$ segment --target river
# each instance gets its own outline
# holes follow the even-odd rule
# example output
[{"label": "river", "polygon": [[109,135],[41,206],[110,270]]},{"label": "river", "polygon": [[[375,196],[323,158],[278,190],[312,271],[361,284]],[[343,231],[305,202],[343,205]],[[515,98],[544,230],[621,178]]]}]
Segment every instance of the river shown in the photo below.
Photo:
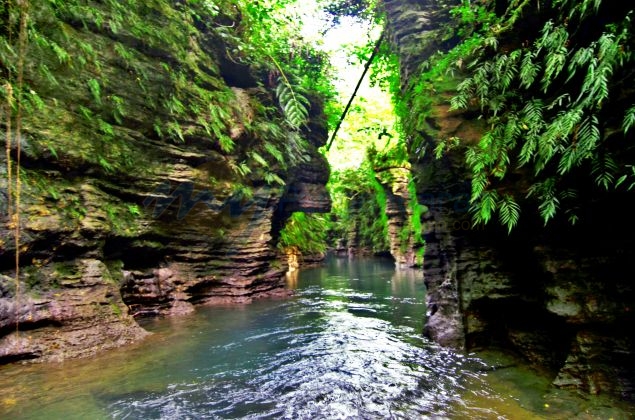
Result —
[{"label": "river", "polygon": [[493,352],[466,355],[443,349],[421,337],[425,313],[425,288],[420,270],[395,270],[393,262],[373,259],[329,259],[326,266],[298,271],[286,279],[296,295],[284,300],[262,300],[246,306],[200,307],[194,314],[180,318],[145,320],[142,325],[154,334],[132,346],[103,353],[94,358],[39,365],[13,365],[0,367],[0,418],[25,419],[195,419],[214,418],[293,419],[382,419],[386,418],[515,419],[623,419],[630,418],[627,407],[619,407],[603,398],[583,396],[551,388],[549,376],[535,371],[510,356]]}]

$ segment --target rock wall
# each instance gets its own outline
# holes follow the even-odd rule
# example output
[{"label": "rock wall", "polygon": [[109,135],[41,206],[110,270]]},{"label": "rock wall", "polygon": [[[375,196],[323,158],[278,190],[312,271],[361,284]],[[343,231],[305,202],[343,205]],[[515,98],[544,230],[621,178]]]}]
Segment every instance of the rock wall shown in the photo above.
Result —
[{"label": "rock wall", "polygon": [[[0,321],[0,363],[21,360],[55,360],[85,355],[134,341],[147,334],[133,321],[136,316],[189,313],[197,303],[246,303],[257,297],[284,294],[283,266],[275,250],[276,234],[292,211],[329,212],[330,200],[324,186],[328,178],[328,165],[316,149],[326,142],[326,126],[319,97],[311,97],[311,121],[301,132],[288,126],[274,96],[269,66],[238,58],[227,28],[240,29],[240,18],[233,9],[218,15],[212,24],[192,20],[177,3],[167,8],[139,4],[115,11],[131,26],[115,30],[113,21],[97,19],[98,11],[108,16],[114,3],[91,3],[94,15],[74,14],[73,1],[46,11],[34,5],[34,28],[63,28],[64,34],[42,32],[76,55],[72,64],[58,62],[54,55],[27,58],[25,80],[43,101],[39,112],[25,112],[22,143],[21,268],[19,282],[14,281],[14,220],[7,218],[7,159],[0,160]],[[172,37],[164,41],[151,35],[173,30]],[[91,52],[78,73],[81,51]],[[266,166],[253,159],[254,151],[269,162]],[[41,76],[44,64],[56,82]],[[136,33],[132,23],[143,25]],[[14,143],[11,157],[17,157]],[[145,18],[137,21],[134,12]]]},{"label": "rock wall", "polygon": [[[630,232],[635,227],[630,215],[635,208],[632,194],[607,194],[590,191],[583,192],[586,205],[579,224],[574,227],[556,222],[546,228],[536,215],[524,215],[521,223],[511,235],[496,226],[473,228],[469,213],[470,181],[461,146],[437,160],[432,152],[440,140],[458,136],[465,145],[478,140],[484,128],[474,113],[451,111],[449,100],[460,77],[445,75],[434,95],[422,99],[429,101],[425,115],[410,115],[405,127],[410,136],[411,160],[416,177],[419,200],[429,210],[423,215],[426,246],[424,265],[428,311],[425,327],[426,334],[443,345],[468,350],[496,346],[515,351],[536,365],[551,369],[555,385],[595,393],[607,393],[623,399],[634,399],[635,363],[635,338],[633,334],[635,291],[632,283],[635,248]],[[443,46],[439,33],[452,2],[385,0],[391,40],[401,60],[402,84],[408,101],[421,100],[423,93],[413,96],[411,82],[417,78],[419,65]],[[520,182],[506,187],[523,193],[527,186]]]},{"label": "rock wall", "polygon": [[416,242],[411,230],[413,211],[412,199],[408,185],[411,179],[409,165],[378,168],[372,171],[370,183],[366,186],[366,190],[361,189],[355,192],[348,205],[348,223],[346,231],[346,237],[339,240],[335,251],[337,255],[342,256],[371,255],[392,257],[398,267],[412,267],[416,265]]},{"label": "rock wall", "polygon": [[[414,239],[410,233],[410,219],[413,215],[410,201],[411,199],[408,184],[410,180],[410,168],[393,168],[378,173],[386,198],[386,212],[388,228],[388,238],[390,255],[394,258],[395,264],[399,267],[412,267],[416,265],[414,246]],[[387,172],[388,176],[383,172]]]}]

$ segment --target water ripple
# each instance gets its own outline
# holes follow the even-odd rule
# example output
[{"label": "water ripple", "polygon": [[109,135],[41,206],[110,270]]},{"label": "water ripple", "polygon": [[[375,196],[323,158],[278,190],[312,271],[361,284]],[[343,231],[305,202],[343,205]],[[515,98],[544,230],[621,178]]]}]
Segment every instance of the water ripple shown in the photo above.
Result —
[{"label": "water ripple", "polygon": [[[509,418],[535,419],[602,418],[631,418],[612,408],[561,394],[546,400],[549,379],[541,379],[519,368],[496,370],[480,359],[440,348],[422,337],[425,291],[420,273],[413,271],[394,271],[391,266],[375,262],[353,262],[337,260],[324,268],[300,272],[296,297],[282,301],[261,301],[247,306],[202,308],[190,317],[158,320],[145,325],[155,333],[138,346],[114,351],[92,360],[69,361],[60,366],[31,366],[0,371],[3,394],[0,404],[0,417],[16,419],[103,419],[336,419],[486,419]],[[515,364],[500,358],[494,365],[509,366]]]},{"label": "water ripple", "polygon": [[[363,288],[365,279],[352,282],[339,275],[326,276],[320,285],[312,284],[298,291],[298,297],[290,303],[281,305],[271,321],[232,343],[213,348],[214,352],[243,351],[243,358],[235,359],[218,370],[211,369],[199,382],[171,384],[164,392],[155,392],[115,401],[109,406],[114,418],[285,418],[289,419],[352,418],[403,418],[444,413],[461,395],[464,357],[438,348],[421,338],[414,324],[419,324],[424,315],[423,294],[402,296],[384,288],[393,286],[380,282],[380,291],[359,290],[351,285]],[[415,286],[411,280],[406,289],[411,292]],[[402,279],[393,277],[392,284]]]}]

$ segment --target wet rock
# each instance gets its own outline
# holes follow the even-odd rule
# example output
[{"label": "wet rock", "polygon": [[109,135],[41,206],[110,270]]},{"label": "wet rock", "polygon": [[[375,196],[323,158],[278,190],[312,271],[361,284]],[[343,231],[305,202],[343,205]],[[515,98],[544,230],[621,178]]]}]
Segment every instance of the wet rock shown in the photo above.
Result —
[{"label": "wet rock", "polygon": [[[402,267],[411,267],[415,265],[415,255],[411,235],[404,237],[402,233],[404,229],[408,229],[412,212],[411,208],[409,204],[411,198],[408,187],[410,172],[409,168],[392,168],[388,177],[389,182],[382,183],[386,196],[386,215],[388,219],[388,237],[390,245],[390,253],[393,257],[397,266]],[[378,177],[382,178],[386,175],[380,173]]]},{"label": "wet rock", "polygon": [[577,333],[567,358],[554,381],[555,386],[564,388],[581,389],[592,394],[602,394],[617,395],[626,399],[632,399],[635,383],[633,374],[635,370],[635,363],[631,357],[635,348],[632,337],[620,337],[600,331],[584,330]]},{"label": "wet rock", "polygon": [[[107,275],[96,277],[106,267],[93,261],[82,261],[78,267],[82,275],[79,281],[83,286],[76,285],[43,292],[35,298],[32,293],[16,295],[14,290],[11,296],[0,299],[0,362],[8,362],[20,360],[57,361],[68,358],[88,356],[105,349],[114,348],[137,340],[149,334],[135,323],[121,299],[118,288]],[[21,290],[27,290],[23,284]]]},{"label": "wet rock", "polygon": [[[465,145],[477,143],[486,128],[470,111],[450,111],[450,100],[461,76],[443,75],[443,89],[435,92],[425,116],[412,119],[405,128],[410,135],[412,168],[417,183],[418,201],[429,209],[424,215],[423,226],[426,243],[424,265],[428,312],[424,330],[426,334],[443,345],[467,349],[494,346],[509,348],[538,366],[547,367],[558,373],[554,385],[634,399],[632,380],[635,376],[633,340],[633,305],[635,294],[631,279],[635,274],[632,262],[635,256],[632,235],[626,234],[635,228],[632,217],[635,206],[632,194],[602,194],[595,190],[580,191],[588,200],[583,211],[585,220],[574,227],[556,220],[544,229],[542,221],[530,214],[523,214],[520,224],[511,235],[496,227],[473,227],[469,213],[470,179],[464,160]],[[389,37],[399,56],[404,90],[414,80],[421,64],[433,54],[446,48],[440,35],[449,5],[458,3],[408,0],[386,0],[385,5]],[[461,138],[459,146],[437,160],[432,153],[440,139]],[[525,196],[528,185],[521,182],[503,186],[520,198]]]},{"label": "wet rock", "polygon": [[[1,212],[0,224],[0,358],[5,361],[33,358],[48,360],[92,354],[98,350],[128,343],[146,335],[133,319],[145,315],[177,315],[191,312],[196,304],[248,302],[261,297],[285,295],[284,263],[279,263],[274,241],[291,211],[329,212],[330,200],[324,185],[329,178],[328,165],[317,149],[327,141],[327,126],[319,98],[311,97],[311,118],[304,131],[291,133],[277,107],[273,86],[263,81],[267,76],[266,66],[241,64],[227,56],[227,41],[202,24],[198,33],[187,37],[187,64],[173,54],[128,34],[114,34],[91,23],[59,22],[74,36],[93,47],[99,56],[103,109],[80,112],[79,105],[96,104],[84,81],[65,71],[56,75],[66,88],[52,89],[34,85],[46,106],[44,110],[25,117],[30,149],[23,157],[25,176],[21,215],[21,237],[22,265],[19,294],[12,285],[14,245],[12,223]],[[205,104],[200,113],[166,111],[166,104],[174,97],[176,68],[189,86],[205,92]],[[279,183],[268,184],[262,167],[251,158],[257,149],[272,162],[268,171],[280,178]],[[153,10],[153,25],[179,17],[179,10]],[[119,43],[135,51],[128,63],[122,63]],[[118,99],[125,103],[125,115],[113,115],[111,107]],[[280,151],[285,165],[267,154],[265,146]],[[221,146],[220,138],[235,142],[231,153]],[[0,176],[0,199],[6,195],[6,176]],[[295,141],[301,150],[286,150],[287,140]],[[40,76],[29,75],[34,84],[43,83]],[[276,135],[264,135],[262,130],[273,129]],[[0,158],[0,172],[4,166],[4,153]],[[22,325],[18,333],[12,325]]]}]

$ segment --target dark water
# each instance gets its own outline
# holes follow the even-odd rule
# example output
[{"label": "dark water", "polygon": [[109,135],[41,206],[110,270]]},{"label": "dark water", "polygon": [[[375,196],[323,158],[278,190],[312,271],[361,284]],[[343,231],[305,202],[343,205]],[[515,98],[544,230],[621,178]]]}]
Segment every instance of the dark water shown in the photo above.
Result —
[{"label": "dark water", "polygon": [[102,354],[98,358],[56,364],[0,367],[0,418],[65,419],[186,419],[223,418],[354,419],[412,418],[608,419],[629,418],[628,409],[598,398],[587,398],[550,388],[548,379],[502,354],[461,355],[440,348],[420,337],[425,313],[425,288],[419,271],[395,271],[392,263],[378,260],[330,260],[325,267],[306,270],[288,278],[289,286],[298,292],[291,299],[261,301],[250,305],[200,308],[193,316],[151,321],[143,326],[155,333],[138,345]]}]

